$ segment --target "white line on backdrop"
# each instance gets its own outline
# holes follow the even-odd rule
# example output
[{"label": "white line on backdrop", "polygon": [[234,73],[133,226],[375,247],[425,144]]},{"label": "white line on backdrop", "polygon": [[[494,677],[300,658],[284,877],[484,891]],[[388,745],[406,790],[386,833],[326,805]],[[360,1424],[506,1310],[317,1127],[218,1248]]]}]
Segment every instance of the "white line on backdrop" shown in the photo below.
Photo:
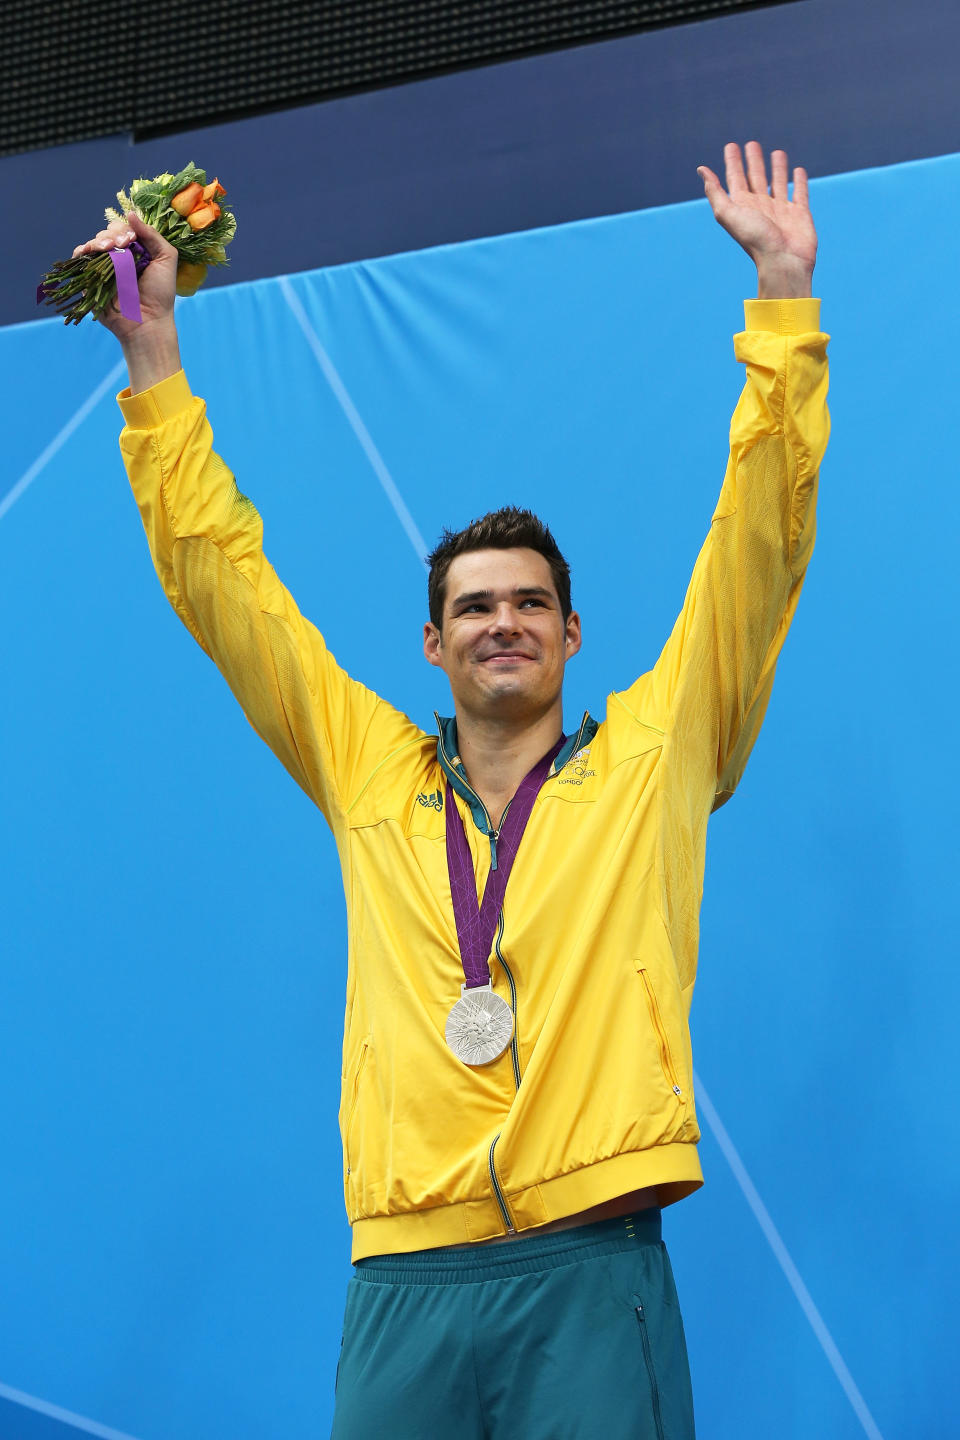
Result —
[{"label": "white line on backdrop", "polygon": [[741,1190],[819,1342],[838,1380],[870,1440],[884,1440],[803,1280],[706,1091],[698,1075],[694,1072],[694,1085],[698,1110],[702,1113]]},{"label": "white line on backdrop", "polygon": [[[119,380],[125,369],[125,362],[121,359],[105,377],[9,491],[0,500],[0,520],[5,515],[42,472],[46,466],[63,447],[86,417]],[[134,1440],[134,1437],[0,1383],[0,1398],[58,1421],[84,1433],[106,1440]]]},{"label": "white line on backdrop", "polygon": [[279,283],[281,290],[317,361],[373,469],[420,561],[425,566],[428,549],[401,495],[326,350],[312,326],[299,298],[287,278],[282,276]]},{"label": "white line on backdrop", "polygon": [[0,520],[8,512],[70,438],[74,432],[104,396],[117,382],[125,371],[125,362],[121,359],[94,390],[9,491],[0,500]]},{"label": "white line on backdrop", "polygon": [[61,1422],[86,1434],[98,1437],[102,1440],[135,1440],[130,1435],[90,1420],[82,1416],[19,1391],[0,1383],[0,1398]]}]

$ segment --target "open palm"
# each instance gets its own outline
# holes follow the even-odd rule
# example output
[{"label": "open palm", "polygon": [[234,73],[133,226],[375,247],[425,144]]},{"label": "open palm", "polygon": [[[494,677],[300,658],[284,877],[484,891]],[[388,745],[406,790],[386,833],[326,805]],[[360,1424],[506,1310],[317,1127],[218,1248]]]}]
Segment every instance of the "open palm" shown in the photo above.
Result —
[{"label": "open palm", "polygon": [[754,260],[759,268],[774,265],[783,270],[812,273],[817,251],[817,235],[809,208],[807,173],[802,167],[795,168],[793,174],[793,198],[789,193],[788,162],[786,152],[777,149],[771,153],[769,184],[762,145],[752,140],[745,147],[746,171],[738,144],[730,143],[725,146],[726,190],[712,170],[705,166],[698,167],[715,218]]}]

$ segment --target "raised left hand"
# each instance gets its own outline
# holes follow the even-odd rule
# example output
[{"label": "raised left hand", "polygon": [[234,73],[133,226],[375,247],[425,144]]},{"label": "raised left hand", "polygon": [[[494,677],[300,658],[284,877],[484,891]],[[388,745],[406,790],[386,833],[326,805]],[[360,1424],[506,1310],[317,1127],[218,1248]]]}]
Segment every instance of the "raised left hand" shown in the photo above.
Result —
[{"label": "raised left hand", "polygon": [[801,167],[793,169],[793,198],[789,196],[787,152],[776,150],[771,153],[769,186],[763,149],[757,141],[745,145],[746,174],[739,145],[729,142],[724,149],[727,190],[709,167],[697,167],[716,221],[743,247],[757,265],[760,298],[788,298],[811,295],[811,281],[817,253],[817,235],[809,208],[807,172]]}]

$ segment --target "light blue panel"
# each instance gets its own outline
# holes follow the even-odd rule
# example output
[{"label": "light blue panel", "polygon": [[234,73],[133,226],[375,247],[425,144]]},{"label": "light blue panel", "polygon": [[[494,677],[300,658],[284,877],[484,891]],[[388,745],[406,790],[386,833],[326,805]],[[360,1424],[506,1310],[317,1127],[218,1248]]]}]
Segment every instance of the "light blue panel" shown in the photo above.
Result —
[{"label": "light blue panel", "polygon": [[[147,1440],[320,1436],[328,1426],[348,1252],[336,1120],[345,936],[335,852],[319,816],[272,759],[160,595],[115,448],[119,412],[105,399],[0,521],[0,626],[9,697],[2,711],[4,946],[0,1004],[0,1152],[6,1158],[0,1229],[0,1381]],[[957,1273],[956,950],[947,866],[955,852],[955,446],[955,237],[960,227],[960,156],[816,182],[825,324],[832,333],[834,434],[824,470],[819,544],[761,738],[738,797],[712,822],[693,1036],[701,1079],[885,1440],[937,1440],[950,1434],[959,1398],[948,1346]],[[730,347],[751,268],[699,202],[291,277],[290,285],[425,541],[502,502],[530,504],[548,518],[571,561],[586,643],[568,677],[568,724],[652,663],[678,609],[722,479],[728,421],[742,381]],[[443,682],[420,658],[425,572],[277,280],[204,293],[179,309],[183,351],[194,389],[207,398],[219,449],[263,513],[270,557],[347,668],[427,725]],[[687,1319],[701,1432],[711,1440],[767,1435],[855,1440],[869,1431],[842,1388],[708,1127],[704,1126],[705,1189],[665,1217]],[[116,361],[111,338],[88,324],[77,334],[49,321],[0,332],[0,375],[14,421],[0,479],[0,500]]]}]

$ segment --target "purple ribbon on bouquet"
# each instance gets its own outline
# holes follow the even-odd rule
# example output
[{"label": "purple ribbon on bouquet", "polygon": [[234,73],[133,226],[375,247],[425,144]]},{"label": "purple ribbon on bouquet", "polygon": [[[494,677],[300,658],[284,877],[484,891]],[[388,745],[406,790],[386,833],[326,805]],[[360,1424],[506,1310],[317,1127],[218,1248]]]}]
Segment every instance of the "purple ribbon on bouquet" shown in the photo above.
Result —
[{"label": "purple ribbon on bouquet", "polygon": [[[115,271],[118,305],[121,315],[137,323],[143,323],[137,281],[139,276],[150,262],[150,255],[140,241],[134,240],[127,247],[110,249],[109,253]],[[42,303],[47,296],[55,293],[62,281],[42,282],[37,288],[37,304]]]},{"label": "purple ribbon on bouquet", "polygon": [[142,324],[142,318],[137,281],[139,276],[149,263],[151,258],[143,245],[135,239],[126,248],[114,249],[109,252],[115,271],[119,309],[123,317]]}]

